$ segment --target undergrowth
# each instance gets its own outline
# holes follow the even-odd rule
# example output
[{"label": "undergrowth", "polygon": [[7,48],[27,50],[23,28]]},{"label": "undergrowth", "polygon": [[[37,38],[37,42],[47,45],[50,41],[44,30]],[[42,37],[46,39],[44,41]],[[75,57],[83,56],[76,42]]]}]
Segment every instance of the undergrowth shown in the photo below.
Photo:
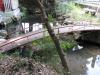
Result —
[{"label": "undergrowth", "polygon": [[[44,38],[36,41],[33,41],[33,45],[35,45],[39,47],[40,49],[40,51],[36,52],[33,53],[33,58],[38,61],[48,64],[51,66],[53,66],[53,67],[57,72],[58,73],[61,75],[62,75],[62,67],[60,61],[60,59],[55,47],[53,42],[51,38],[50,37],[46,37],[48,38]],[[66,40],[67,41],[63,40],[60,40],[61,46],[65,53],[67,53],[68,50],[74,46],[74,44],[73,43]]]},{"label": "undergrowth", "polygon": [[77,21],[90,21],[94,23],[100,23],[100,19],[95,16],[91,16],[93,15],[90,13],[85,13],[85,10],[78,5],[74,5],[76,4],[74,2],[64,3],[59,2],[58,4],[57,2],[56,12],[58,13],[59,12],[67,16],[67,15],[70,16],[71,19]]},{"label": "undergrowth", "polygon": [[[49,37],[45,37],[47,38],[43,38],[32,42],[32,45],[38,48],[40,50],[36,51],[33,51],[30,47],[30,50],[28,47],[28,49],[23,56],[20,50],[18,50],[18,48],[13,52],[10,53],[0,54],[0,58],[2,58],[9,55],[9,56],[22,57],[26,57],[31,58],[38,62],[44,63],[48,65],[53,67],[53,69],[55,69],[58,74],[62,75],[63,74],[62,69],[61,63],[59,62],[61,62],[59,56],[57,52],[54,44],[51,38]],[[61,46],[64,51],[65,52],[69,51],[67,50],[73,47],[75,45],[71,43],[73,42],[70,42],[66,40],[67,41],[60,40]],[[19,64],[18,66],[20,66]]]}]

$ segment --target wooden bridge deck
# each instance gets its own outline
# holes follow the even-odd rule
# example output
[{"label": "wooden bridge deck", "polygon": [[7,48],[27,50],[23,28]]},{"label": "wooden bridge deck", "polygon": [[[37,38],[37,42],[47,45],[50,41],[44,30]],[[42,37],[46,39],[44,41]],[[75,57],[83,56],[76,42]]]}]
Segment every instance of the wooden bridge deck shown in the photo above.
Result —
[{"label": "wooden bridge deck", "polygon": [[[25,44],[34,40],[36,40],[44,37],[49,36],[49,35],[46,29],[44,30],[39,30],[32,32],[26,33],[28,34],[21,35],[17,37],[9,39],[1,43],[0,44],[0,52],[4,52],[17,47],[21,45]],[[100,30],[100,26],[98,25],[99,26],[95,25],[68,25],[66,26],[61,26],[55,27],[53,28],[55,33],[55,34],[66,33],[78,31],[92,31],[97,30],[95,31]]]}]

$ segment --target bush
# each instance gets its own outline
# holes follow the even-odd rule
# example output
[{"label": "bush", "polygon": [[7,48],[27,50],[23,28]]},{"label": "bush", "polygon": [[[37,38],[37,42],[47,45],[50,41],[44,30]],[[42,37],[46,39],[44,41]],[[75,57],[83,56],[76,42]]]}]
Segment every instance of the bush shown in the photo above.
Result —
[{"label": "bush", "polygon": [[74,47],[72,46],[76,45],[72,42],[68,41],[61,41],[61,46],[64,51],[65,52],[66,52],[72,48]]}]

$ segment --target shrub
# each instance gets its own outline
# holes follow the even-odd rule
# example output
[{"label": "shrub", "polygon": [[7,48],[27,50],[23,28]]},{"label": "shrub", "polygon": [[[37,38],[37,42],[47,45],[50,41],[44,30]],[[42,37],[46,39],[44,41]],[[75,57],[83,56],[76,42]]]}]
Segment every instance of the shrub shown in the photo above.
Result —
[{"label": "shrub", "polygon": [[61,41],[61,46],[64,51],[65,52],[66,52],[70,49],[75,45],[73,42],[65,41]]}]

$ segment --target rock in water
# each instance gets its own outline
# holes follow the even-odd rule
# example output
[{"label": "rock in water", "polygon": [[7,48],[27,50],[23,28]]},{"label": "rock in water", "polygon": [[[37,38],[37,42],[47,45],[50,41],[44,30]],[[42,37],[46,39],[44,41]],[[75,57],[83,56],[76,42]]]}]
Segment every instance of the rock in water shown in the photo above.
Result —
[{"label": "rock in water", "polygon": [[83,49],[83,46],[77,45],[75,46],[74,46],[72,50],[74,51],[78,50]]}]

